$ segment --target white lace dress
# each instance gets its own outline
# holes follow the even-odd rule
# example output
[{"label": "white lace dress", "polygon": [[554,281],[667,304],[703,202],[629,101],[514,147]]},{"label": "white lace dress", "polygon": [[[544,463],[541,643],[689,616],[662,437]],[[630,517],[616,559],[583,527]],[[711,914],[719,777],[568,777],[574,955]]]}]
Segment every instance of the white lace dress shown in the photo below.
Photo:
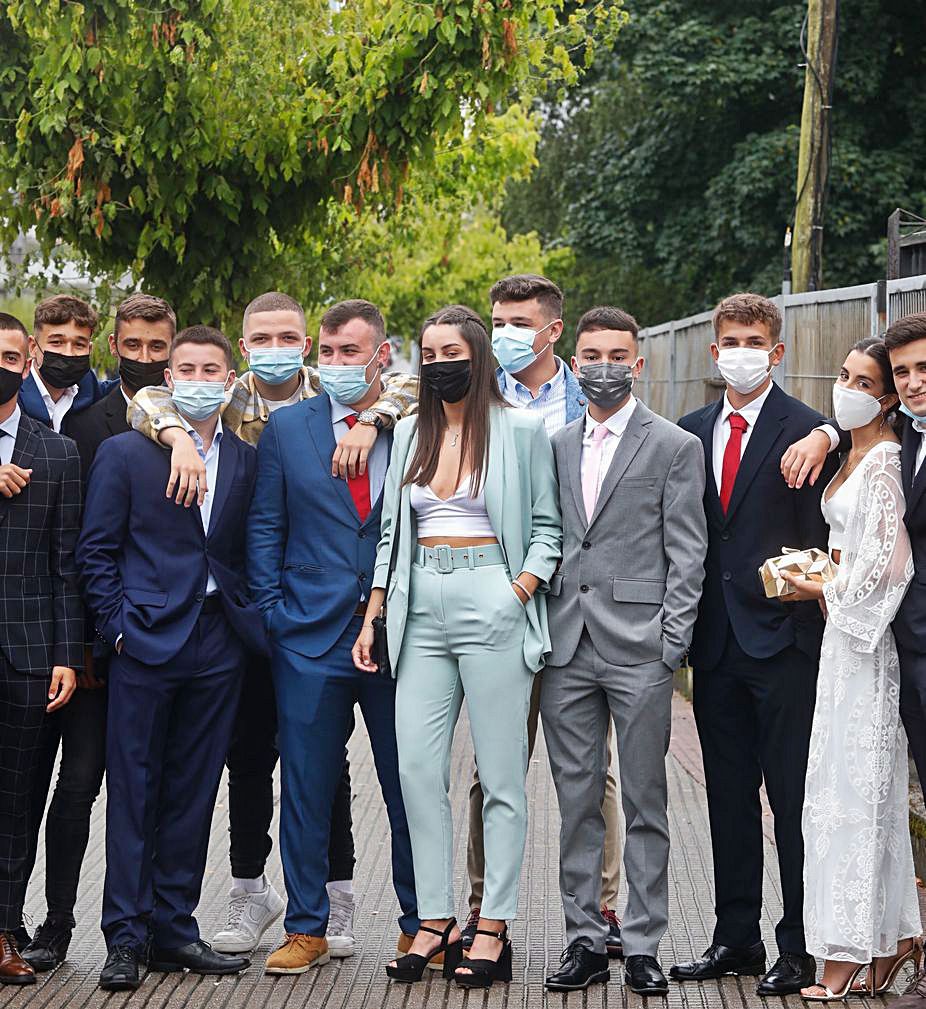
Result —
[{"label": "white lace dress", "polygon": [[871,449],[854,472],[822,508],[832,531],[830,547],[841,551],[838,575],[824,590],[828,614],[821,655],[803,811],[803,830],[805,846],[804,911],[807,951],[822,958],[860,963],[895,955],[898,941],[921,933],[909,828],[907,740],[899,716],[899,663],[890,625],[914,572],[904,516],[899,445],[882,443]]}]

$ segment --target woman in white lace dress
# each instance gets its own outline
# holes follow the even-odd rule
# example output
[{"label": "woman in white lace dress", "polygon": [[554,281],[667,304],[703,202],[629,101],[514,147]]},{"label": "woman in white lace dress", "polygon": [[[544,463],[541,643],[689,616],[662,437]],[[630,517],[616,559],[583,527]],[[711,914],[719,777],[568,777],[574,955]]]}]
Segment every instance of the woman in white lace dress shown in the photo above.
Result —
[{"label": "woman in white lace dress", "polygon": [[903,963],[921,958],[919,912],[909,830],[907,741],[899,716],[899,664],[890,625],[913,574],[911,550],[903,520],[905,505],[900,466],[900,446],[887,417],[897,403],[889,361],[881,340],[864,340],[849,353],[834,389],[835,414],[841,428],[851,430],[852,448],[823,495],[823,512],[831,529],[830,550],[839,567],[835,580],[823,587],[791,580],[801,599],[818,598],[827,616],[820,663],[803,814],[805,851],[804,912],[807,950],[826,961],[820,984],[801,990],[804,999],[818,1001],[844,997],[851,990],[878,993],[889,989]]}]

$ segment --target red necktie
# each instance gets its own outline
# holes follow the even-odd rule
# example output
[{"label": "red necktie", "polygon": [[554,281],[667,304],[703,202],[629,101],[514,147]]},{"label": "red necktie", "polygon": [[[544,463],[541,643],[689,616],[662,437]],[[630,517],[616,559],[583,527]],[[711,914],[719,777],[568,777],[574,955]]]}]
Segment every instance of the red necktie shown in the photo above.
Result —
[{"label": "red necktie", "polygon": [[720,497],[722,511],[726,514],[732,494],[742,454],[742,437],[748,426],[746,420],[740,415],[736,413],[731,413],[728,418],[730,426],[730,434],[723,455]]},{"label": "red necktie", "polygon": [[[354,477],[348,477],[347,482],[350,493],[361,521],[365,522],[372,510],[369,471],[368,467],[363,475],[358,475]],[[357,422],[357,416],[353,414],[344,418],[349,428],[352,429]]]}]

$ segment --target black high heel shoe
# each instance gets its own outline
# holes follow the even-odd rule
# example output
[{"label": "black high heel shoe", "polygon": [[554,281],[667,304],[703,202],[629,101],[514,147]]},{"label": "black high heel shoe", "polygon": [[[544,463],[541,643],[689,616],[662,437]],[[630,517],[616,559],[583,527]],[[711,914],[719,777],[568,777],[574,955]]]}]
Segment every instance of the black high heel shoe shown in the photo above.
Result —
[{"label": "black high heel shoe", "polygon": [[444,979],[450,979],[463,959],[462,938],[449,943],[449,936],[458,923],[453,917],[442,932],[424,925],[420,925],[420,930],[441,936],[441,943],[426,956],[419,954],[410,953],[400,957],[395,961],[395,966],[386,965],[387,976],[394,980],[406,983],[412,983],[420,981],[429,962],[442,953],[444,954],[442,973]]},{"label": "black high heel shoe", "polygon": [[454,978],[458,986],[465,988],[490,988],[495,981],[506,983],[512,981],[512,946],[506,925],[500,933],[478,929],[475,935],[483,935],[500,940],[503,945],[497,960],[467,958],[460,966],[471,970],[470,974],[453,973]]}]

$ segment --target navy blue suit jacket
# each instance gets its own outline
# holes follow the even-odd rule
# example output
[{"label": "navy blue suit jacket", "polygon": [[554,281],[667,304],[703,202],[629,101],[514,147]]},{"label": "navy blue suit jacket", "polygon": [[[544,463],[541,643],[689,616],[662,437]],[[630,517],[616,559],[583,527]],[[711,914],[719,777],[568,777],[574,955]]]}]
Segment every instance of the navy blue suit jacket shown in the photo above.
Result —
[{"label": "navy blue suit jacket", "polygon": [[[273,413],[258,443],[258,494],[254,497],[248,520],[248,566],[252,590],[274,643],[311,658],[325,654],[346,630],[363,595],[369,595],[379,538],[382,496],[375,502],[368,518],[361,522],[345,480],[331,476],[331,459],[335,449],[329,396],[323,394]],[[383,432],[387,449],[391,449],[392,432]]]},{"label": "navy blue suit jacket", "polygon": [[204,533],[198,507],[183,508],[164,495],[170,469],[169,454],[136,431],[105,439],[98,449],[88,477],[83,523],[76,554],[84,597],[94,615],[98,634],[111,646],[122,633],[124,653],[147,665],[165,664],[179,652],[192,633],[204,601],[209,571],[214,574],[228,621],[249,650],[266,654],[266,641],[260,617],[248,594],[245,563],[245,528],[256,475],[256,451],[226,429],[222,437],[208,536]]},{"label": "navy blue suit jacket", "polygon": [[905,521],[911,543],[914,563],[914,576],[892,625],[898,646],[902,649],[921,654],[926,653],[926,495],[926,463],[921,467],[918,473],[914,474],[916,458],[921,442],[921,436],[914,428],[910,419],[906,418],[902,433],[901,464],[906,504]]},{"label": "navy blue suit jacket", "polygon": [[816,602],[788,603],[766,598],[758,569],[767,558],[780,554],[783,547],[827,549],[828,529],[819,506],[822,492],[836,468],[836,459],[830,459],[814,488],[806,484],[800,491],[789,489],[780,472],[780,459],[787,447],[824,421],[821,415],[773,384],[744,451],[727,513],[723,514],[712,466],[714,423],[722,408],[722,400],[684,416],[678,424],[702,439],[708,475],[704,497],[709,539],[704,585],[690,651],[692,664],[696,671],[711,669],[719,663],[731,628],[741,648],[754,659],[769,658],[792,644],[814,659],[819,655],[824,623]]},{"label": "navy blue suit jacket", "polygon": [[[102,383],[98,380],[94,372],[90,371],[81,381],[78,386],[78,392],[67,414],[78,413],[97,402],[118,384],[119,379],[109,380]],[[23,382],[19,394],[20,406],[25,414],[46,425],[50,425],[50,416],[31,372]]]}]

